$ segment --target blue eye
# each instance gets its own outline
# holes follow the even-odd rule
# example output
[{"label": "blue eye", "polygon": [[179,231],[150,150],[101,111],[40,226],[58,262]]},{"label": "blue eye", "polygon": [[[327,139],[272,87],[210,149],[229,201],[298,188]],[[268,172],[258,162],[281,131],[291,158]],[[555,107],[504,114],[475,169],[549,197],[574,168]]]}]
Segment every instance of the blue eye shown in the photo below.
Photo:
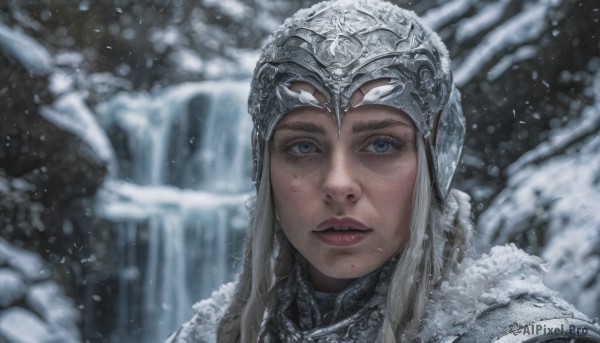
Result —
[{"label": "blue eye", "polygon": [[382,140],[378,140],[378,141],[373,142],[373,150],[378,153],[383,153],[388,152],[391,148],[391,144],[388,142]]},{"label": "blue eye", "polygon": [[378,154],[387,154],[399,149],[402,144],[396,140],[392,138],[377,138],[370,143],[366,148],[367,151]]},{"label": "blue eye", "polygon": [[293,153],[302,155],[304,154],[308,154],[312,153],[316,151],[316,148],[314,144],[307,142],[299,142],[301,143],[294,144],[290,149]]}]

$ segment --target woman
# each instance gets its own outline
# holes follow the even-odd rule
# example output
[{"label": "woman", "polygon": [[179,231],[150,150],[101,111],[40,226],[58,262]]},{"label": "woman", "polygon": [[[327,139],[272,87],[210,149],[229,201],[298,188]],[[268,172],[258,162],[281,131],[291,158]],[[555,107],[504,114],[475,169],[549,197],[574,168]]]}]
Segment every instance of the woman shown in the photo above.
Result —
[{"label": "woman", "polygon": [[255,123],[252,138],[257,197],[246,248],[245,261],[238,282],[226,285],[196,306],[198,314],[168,339],[172,342],[398,342],[415,340],[435,342],[486,342],[504,336],[506,340],[523,334],[526,325],[536,321],[553,328],[560,323],[582,327],[592,336],[597,328],[540,283],[541,261],[511,246],[498,248],[476,261],[466,257],[472,253],[469,196],[449,188],[461,155],[465,126],[459,95],[452,82],[448,52],[438,36],[425,27],[413,13],[382,1],[359,0],[320,3],[289,18],[267,43],[255,70],[248,107]]}]

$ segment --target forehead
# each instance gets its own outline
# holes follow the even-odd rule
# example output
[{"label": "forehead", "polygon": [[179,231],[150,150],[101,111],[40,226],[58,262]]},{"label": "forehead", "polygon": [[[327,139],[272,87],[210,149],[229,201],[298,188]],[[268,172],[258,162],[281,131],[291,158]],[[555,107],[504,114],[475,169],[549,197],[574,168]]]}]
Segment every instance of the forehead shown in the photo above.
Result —
[{"label": "forehead", "polygon": [[[400,125],[400,126],[414,130],[415,126],[410,117],[398,110],[387,106],[379,105],[370,105],[359,109],[350,111],[343,119],[340,126],[338,127],[334,118],[330,113],[324,110],[307,107],[294,109],[281,118],[275,127],[274,134],[282,128],[303,131],[309,131],[305,125],[310,125],[312,131],[317,131],[321,133],[330,132],[352,128],[366,124],[373,130]],[[303,126],[295,126],[300,123]],[[376,123],[382,123],[380,126]]]}]

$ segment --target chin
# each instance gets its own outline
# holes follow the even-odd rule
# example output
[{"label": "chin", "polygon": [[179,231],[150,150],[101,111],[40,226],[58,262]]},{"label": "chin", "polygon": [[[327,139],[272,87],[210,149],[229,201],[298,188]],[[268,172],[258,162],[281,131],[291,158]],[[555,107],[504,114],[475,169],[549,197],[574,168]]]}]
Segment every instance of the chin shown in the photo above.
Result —
[{"label": "chin", "polygon": [[355,258],[347,260],[341,259],[335,263],[324,266],[318,266],[317,269],[324,275],[331,278],[340,279],[355,279],[367,275],[376,270],[383,265],[383,262],[379,264],[365,264],[363,259],[356,259]]}]

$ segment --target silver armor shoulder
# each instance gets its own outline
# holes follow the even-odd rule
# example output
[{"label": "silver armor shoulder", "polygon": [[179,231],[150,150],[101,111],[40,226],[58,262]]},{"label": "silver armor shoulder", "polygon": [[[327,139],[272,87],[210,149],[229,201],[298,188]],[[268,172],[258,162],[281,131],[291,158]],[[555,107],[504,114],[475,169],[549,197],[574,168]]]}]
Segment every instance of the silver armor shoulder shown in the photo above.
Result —
[{"label": "silver armor shoulder", "polygon": [[548,299],[541,299],[524,296],[512,299],[507,305],[494,307],[486,311],[479,316],[470,330],[461,336],[455,337],[445,337],[444,343],[558,343],[585,343],[600,342],[600,326],[584,317],[580,318],[574,317],[573,313],[560,307],[554,302]]}]

